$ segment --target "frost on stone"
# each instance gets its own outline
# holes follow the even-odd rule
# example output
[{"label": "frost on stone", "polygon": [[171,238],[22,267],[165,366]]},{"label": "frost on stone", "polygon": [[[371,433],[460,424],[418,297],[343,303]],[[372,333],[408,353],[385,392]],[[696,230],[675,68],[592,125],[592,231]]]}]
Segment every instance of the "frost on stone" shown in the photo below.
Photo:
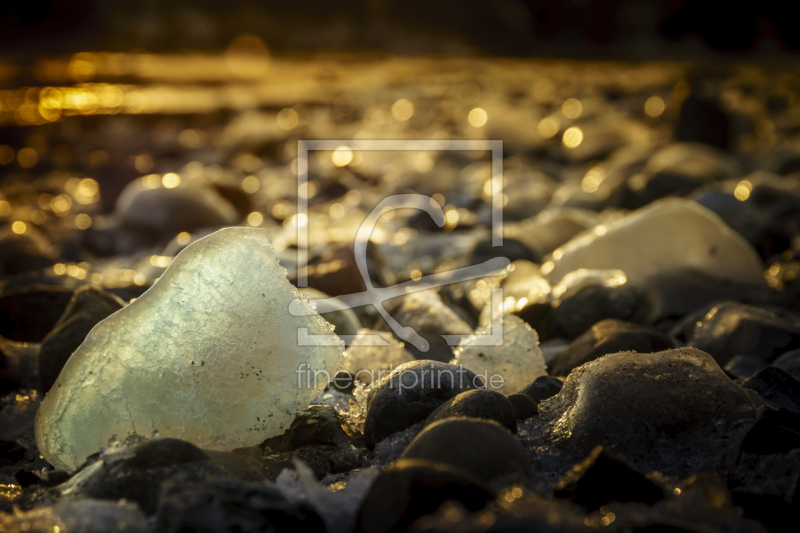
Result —
[{"label": "frost on stone", "polygon": [[651,354],[624,352],[607,355],[574,369],[568,376],[560,393],[540,403],[537,423],[544,425],[538,431],[549,436],[550,444],[584,458],[598,444],[622,454],[646,471],[656,470],[682,476],[706,468],[725,457],[737,434],[749,427],[755,417],[755,406],[746,392],[728,377],[709,354],[693,348],[679,348]]},{"label": "frost on stone", "polygon": [[[483,377],[487,387],[507,395],[518,392],[541,375],[546,375],[545,361],[538,345],[539,340],[537,332],[516,315],[505,315],[494,320],[492,327],[480,328],[472,335],[461,342],[454,352],[455,358],[449,363],[462,366]],[[486,336],[496,334],[502,318],[502,345],[488,345]],[[502,385],[498,389],[499,380],[491,381],[494,375],[503,377]]]},{"label": "frost on stone", "polygon": [[552,253],[552,261],[542,266],[549,280],[554,283],[579,268],[598,270],[619,269],[624,272],[629,283],[637,285],[643,284],[654,275],[677,270],[691,269],[718,279],[763,284],[762,263],[752,246],[740,235],[727,226],[716,214],[692,201],[679,198],[671,198],[657,201],[626,216],[610,221],[576,237]]},{"label": "frost on stone", "polygon": [[[404,343],[397,340],[388,332],[382,332],[366,329],[361,329],[352,343],[344,352],[343,369],[347,371],[368,386],[386,376],[390,374],[392,370],[402,364],[415,359],[405,348]],[[381,340],[383,344],[376,344]],[[379,335],[380,339],[374,337]]]},{"label": "frost on stone", "polygon": [[150,436],[157,430],[163,436],[182,439],[209,450],[227,450],[254,445],[285,430],[301,410],[326,387],[325,371],[332,376],[341,365],[342,343],[335,336],[331,345],[299,343],[303,327],[312,341],[332,335],[328,324],[317,315],[293,316],[287,310],[298,293],[285,278],[285,270],[279,266],[265,230],[253,228],[226,228],[194,243],[180,253],[154,286],[131,304],[99,323],[69,360],[36,414],[35,437],[40,452],[56,467],[74,471],[88,456],[104,448],[112,438],[123,440],[131,434]]}]

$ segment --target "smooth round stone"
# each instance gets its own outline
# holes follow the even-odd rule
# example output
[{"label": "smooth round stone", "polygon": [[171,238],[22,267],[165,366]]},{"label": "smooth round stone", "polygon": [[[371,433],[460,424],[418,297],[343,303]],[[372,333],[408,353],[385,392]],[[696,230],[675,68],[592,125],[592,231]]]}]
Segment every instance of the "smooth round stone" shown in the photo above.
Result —
[{"label": "smooth round stone", "polygon": [[405,429],[424,420],[443,403],[461,393],[466,391],[484,387],[483,380],[470,371],[456,366],[434,361],[419,360],[403,364],[398,367],[381,381],[374,390],[370,401],[364,429],[365,443],[372,448],[376,443],[394,433]]},{"label": "smooth round stone", "polygon": [[280,452],[286,452],[310,445],[323,445],[336,446],[356,443],[345,432],[334,408],[327,405],[312,405],[297,416],[288,429],[281,435],[265,440],[259,447],[268,448]]},{"label": "smooth round stone", "polygon": [[537,403],[528,395],[520,393],[507,395],[506,398],[513,408],[515,416],[517,420],[526,420],[538,414],[538,408]]},{"label": "smooth round stone", "polygon": [[773,407],[788,409],[800,413],[800,382],[779,368],[770,367],[759,371],[741,383],[742,388],[756,391],[763,400]]},{"label": "smooth round stone", "polygon": [[566,376],[575,368],[605,355],[625,351],[633,351],[641,353],[652,353],[677,347],[676,341],[668,335],[648,327],[613,319],[606,319],[597,323],[589,330],[569,344],[567,348],[555,357],[549,364],[549,371],[551,375]]},{"label": "smooth round stone", "polygon": [[563,386],[563,382],[551,376],[540,376],[529,385],[520,391],[520,393],[528,396],[538,404],[541,401],[549,398],[559,393]]},{"label": "smooth round stone", "polygon": [[636,321],[647,315],[646,301],[639,289],[626,284],[619,286],[609,287],[598,284],[583,287],[568,297],[559,300],[558,306],[553,308],[552,315],[554,324],[560,334],[569,339],[573,339],[584,333],[596,323],[605,319],[614,319]]},{"label": "smooth round stone", "polygon": [[435,512],[444,501],[455,500],[471,511],[479,510],[494,497],[492,492],[481,479],[469,471],[447,464],[417,459],[400,459],[383,471],[372,484],[358,512],[356,532],[373,533],[405,532],[415,519]]},{"label": "smooth round stone", "polygon": [[[394,301],[389,302],[386,309],[394,319],[405,327],[413,328],[426,342],[423,351],[417,348],[410,343],[406,343],[405,347],[414,357],[421,360],[425,359],[445,362],[450,360],[453,355],[452,348],[441,335],[471,335],[473,330],[467,322],[453,309],[444,303],[438,293],[433,290],[427,290],[409,294]],[[390,329],[387,323],[381,319],[374,329],[386,332]]]},{"label": "smooth round stone", "polygon": [[722,365],[735,355],[745,355],[757,357],[770,361],[785,352],[800,348],[800,319],[790,315],[783,316],[775,312],[750,305],[733,302],[725,302],[715,306],[696,324],[688,344],[712,355],[717,362]]},{"label": "smooth round stone", "polygon": [[440,420],[455,417],[465,417],[485,419],[496,421],[516,434],[517,428],[515,412],[513,407],[506,397],[496,391],[484,389],[477,389],[462,393],[449,400],[436,409],[425,421],[426,426]]},{"label": "smooth round stone", "polygon": [[525,451],[519,441],[505,428],[496,422],[472,418],[450,418],[433,423],[422,430],[405,450],[400,458],[407,459],[421,459],[446,463],[469,471],[491,484],[498,487],[524,481],[530,477],[531,467]]},{"label": "smooth round stone", "polygon": [[756,407],[746,392],[729,379],[710,355],[693,348],[680,348],[652,354],[624,353],[611,354],[586,364],[571,372],[558,395],[539,404],[539,420],[548,425],[549,437],[556,447],[583,457],[598,445],[624,455],[644,471],[656,470],[680,476],[721,459],[727,454],[735,436],[754,420]]},{"label": "smooth round stone", "polygon": [[[580,268],[598,270],[619,269],[624,272],[629,284],[646,286],[651,277],[675,270],[695,269],[716,278],[764,285],[762,261],[750,244],[740,235],[730,228],[714,213],[692,201],[680,198],[666,198],[652,203],[627,215],[598,226],[594,231],[580,234],[553,252],[553,260],[548,263],[548,280],[555,281]],[[659,243],[652,246],[632,246],[631,243]]]},{"label": "smooth round stone", "polygon": [[47,238],[34,228],[29,228],[22,236],[10,231],[10,226],[7,226],[0,231],[0,278],[19,274],[25,272],[46,268],[54,263],[57,256]]},{"label": "smooth round stone", "polygon": [[771,365],[782,370],[796,379],[800,379],[800,349],[796,349],[785,353],[778,357]]},{"label": "smooth round stone", "polygon": [[87,285],[76,290],[68,305],[55,327],[43,340],[39,354],[39,375],[42,392],[48,391],[56,380],[61,370],[74,351],[78,348],[95,325],[113,313],[124,307],[125,303],[119,298],[100,289]]},{"label": "smooth round stone", "polygon": [[35,287],[14,289],[0,295],[0,335],[10,340],[21,342],[41,342],[44,338],[55,326],[73,295],[73,290],[52,286],[39,286]]}]

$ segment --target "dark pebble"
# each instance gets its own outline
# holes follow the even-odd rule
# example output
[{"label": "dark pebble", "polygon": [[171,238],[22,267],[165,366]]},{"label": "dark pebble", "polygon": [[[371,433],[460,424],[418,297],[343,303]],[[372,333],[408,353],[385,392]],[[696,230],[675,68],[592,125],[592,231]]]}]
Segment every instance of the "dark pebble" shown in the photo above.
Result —
[{"label": "dark pebble", "polygon": [[44,338],[55,326],[72,297],[72,290],[54,286],[38,286],[33,288],[10,290],[0,296],[0,336],[19,342],[41,342]]},{"label": "dark pebble", "polygon": [[517,393],[506,396],[514,411],[515,416],[517,420],[526,420],[538,414],[538,410],[537,403],[528,395],[520,393]]},{"label": "dark pebble", "polygon": [[0,466],[8,466],[13,465],[23,459],[25,456],[26,451],[24,447],[13,441],[0,440]]},{"label": "dark pebble", "polygon": [[461,393],[445,402],[426,418],[423,426],[427,426],[437,421],[453,417],[465,417],[485,419],[496,421],[514,433],[517,432],[516,418],[513,406],[504,395],[496,391],[485,389],[477,389]]},{"label": "dark pebble", "polygon": [[370,447],[390,435],[423,421],[444,402],[465,391],[484,387],[482,379],[468,370],[452,365],[431,361],[422,360],[409,362],[399,366],[376,386],[371,397],[364,428],[365,443]]},{"label": "dark pebble", "polygon": [[436,422],[424,428],[404,451],[401,458],[408,459],[421,459],[445,463],[470,471],[493,486],[500,487],[524,481],[530,477],[531,467],[525,451],[519,441],[505,428],[494,421],[466,418],[452,418]]},{"label": "dark pebble", "polygon": [[726,302],[715,306],[697,323],[688,344],[712,355],[719,364],[724,365],[733,355],[746,355],[758,357],[770,361],[785,352],[800,348],[800,320],[792,316],[781,316],[776,312],[749,305],[732,302]]},{"label": "dark pebble", "polygon": [[746,379],[769,365],[764,359],[755,356],[737,355],[727,361],[723,368],[728,375],[733,379]]},{"label": "dark pebble", "polygon": [[401,533],[407,531],[412,522],[421,517],[435,512],[444,501],[455,500],[471,511],[476,511],[484,507],[494,497],[492,492],[479,477],[467,470],[447,464],[417,459],[400,459],[382,472],[370,487],[358,513],[356,531],[366,533]]},{"label": "dark pebble", "polygon": [[325,532],[325,523],[308,502],[288,500],[277,488],[258,483],[247,483],[226,479],[194,479],[190,477],[179,477],[163,483],[155,521],[156,529],[159,533],[205,532],[296,531]]},{"label": "dark pebble", "polygon": [[100,289],[87,285],[76,290],[58,322],[53,329],[44,339],[39,353],[39,375],[42,392],[48,391],[55,382],[61,370],[71,355],[80,345],[94,326],[118,310],[124,307],[125,303],[120,299]]},{"label": "dark pebble", "polygon": [[741,385],[743,388],[756,391],[764,401],[776,408],[784,408],[800,412],[800,382],[779,368],[770,367],[760,371],[744,381]]},{"label": "dark pebble", "polygon": [[563,386],[563,382],[551,376],[539,376],[529,385],[520,391],[520,393],[529,396],[537,404],[543,400],[553,397],[560,392]]},{"label": "dark pebble", "polygon": [[772,364],[773,367],[781,369],[796,379],[800,379],[800,349],[787,352],[778,357]]},{"label": "dark pebble", "polygon": [[334,408],[326,405],[312,405],[298,415],[287,430],[281,435],[266,440],[259,446],[281,452],[292,451],[305,446],[314,445],[339,446],[349,444],[359,444],[350,437],[343,429],[340,421]]},{"label": "dark pebble", "polygon": [[664,497],[664,489],[648,478],[622,456],[606,450],[598,446],[588,458],[576,466],[560,481],[555,490],[556,497],[568,499],[591,512],[612,502],[636,502],[652,505]]},{"label": "dark pebble", "polygon": [[582,335],[570,343],[567,348],[548,363],[548,371],[551,375],[560,376],[566,376],[575,368],[608,354],[626,351],[633,351],[641,353],[653,353],[677,347],[677,342],[668,335],[646,326],[638,325],[614,319],[606,319],[597,323]]}]

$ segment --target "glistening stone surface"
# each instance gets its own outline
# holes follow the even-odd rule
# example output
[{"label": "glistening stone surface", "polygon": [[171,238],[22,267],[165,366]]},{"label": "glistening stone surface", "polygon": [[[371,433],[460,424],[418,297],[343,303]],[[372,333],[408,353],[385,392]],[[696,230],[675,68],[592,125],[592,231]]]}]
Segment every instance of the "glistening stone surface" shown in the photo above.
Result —
[{"label": "glistening stone surface", "polygon": [[[627,277],[628,282],[637,285],[645,283],[652,276],[675,270],[691,268],[716,278],[748,283],[763,284],[761,260],[748,242],[730,228],[714,213],[690,200],[674,198],[657,201],[628,215],[605,224],[574,238],[553,253],[552,267],[547,274],[550,281],[555,282],[579,268],[596,269],[621,269]],[[631,243],[644,243],[639,246],[631,246]]]},{"label": "glistening stone surface", "polygon": [[226,450],[258,444],[266,438],[282,433],[296,416],[328,384],[321,378],[314,383],[315,370],[333,374],[342,362],[342,348],[337,341],[332,346],[298,345],[298,329],[307,328],[308,335],[332,335],[328,324],[317,315],[291,316],[287,308],[298,293],[287,281],[269,243],[266,230],[228,227],[193,244],[180,253],[154,286],[134,302],[97,325],[72,356],[37,413],[35,430],[38,449],[54,466],[74,471],[89,455],[105,447],[111,437],[122,439],[133,433],[149,437],[155,430],[165,437],[181,438],[205,449]]},{"label": "glistening stone surface", "polygon": [[585,457],[597,444],[624,455],[644,471],[656,470],[675,475],[708,467],[727,453],[731,438],[754,420],[756,408],[747,393],[729,379],[710,355],[693,348],[680,348],[652,354],[643,354],[627,352],[612,354],[585,364],[571,372],[559,394],[539,404],[539,419],[548,425],[552,441],[559,447]]}]

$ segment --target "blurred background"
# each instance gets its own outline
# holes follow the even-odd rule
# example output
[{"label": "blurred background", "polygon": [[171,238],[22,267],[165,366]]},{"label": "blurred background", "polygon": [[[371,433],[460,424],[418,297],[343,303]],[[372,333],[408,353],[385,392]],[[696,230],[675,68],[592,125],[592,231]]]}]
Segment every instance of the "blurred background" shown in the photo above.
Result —
[{"label": "blurred background", "polygon": [[29,55],[90,50],[125,51],[140,49],[156,52],[195,50],[220,50],[243,31],[263,36],[272,51],[283,53],[308,52],[355,52],[376,54],[465,54],[523,56],[537,55],[606,58],[646,59],[687,57],[711,51],[766,55],[799,49],[800,43],[791,2],[767,1],[745,3],[732,9],[729,3],[718,1],[653,0],[611,0],[599,3],[586,0],[497,0],[489,2],[443,0],[438,2],[373,0],[270,2],[251,0],[231,0],[102,2],[98,0],[35,0],[28,2],[6,2],[0,10],[0,44],[6,53]]},{"label": "blurred background", "polygon": [[[102,2],[98,0],[37,0],[2,4],[0,15],[0,291],[44,283],[72,287],[91,282],[133,297],[151,285],[182,247],[215,229],[235,224],[267,228],[291,278],[309,268],[312,286],[333,295],[360,290],[351,253],[353,233],[365,216],[386,195],[410,190],[435,196],[448,216],[443,229],[412,213],[382,218],[375,240],[377,283],[390,284],[501,253],[539,263],[568,238],[620,212],[665,196],[683,195],[705,204],[745,235],[769,263],[792,257],[797,226],[791,202],[776,210],[754,198],[795,198],[800,168],[800,85],[796,57],[800,41],[788,2],[760,1],[733,8],[723,2],[539,0],[499,0],[490,2],[353,0],[278,3],[236,0]],[[493,177],[488,153],[480,150],[403,153],[352,150],[345,140],[392,139],[502,139],[505,174]],[[339,150],[311,154],[308,186],[297,190],[297,139],[342,139]],[[487,245],[491,197],[502,186],[508,247],[494,251]],[[296,263],[297,228],[310,229],[310,266]],[[309,201],[309,214],[297,213],[298,197]]]}]

